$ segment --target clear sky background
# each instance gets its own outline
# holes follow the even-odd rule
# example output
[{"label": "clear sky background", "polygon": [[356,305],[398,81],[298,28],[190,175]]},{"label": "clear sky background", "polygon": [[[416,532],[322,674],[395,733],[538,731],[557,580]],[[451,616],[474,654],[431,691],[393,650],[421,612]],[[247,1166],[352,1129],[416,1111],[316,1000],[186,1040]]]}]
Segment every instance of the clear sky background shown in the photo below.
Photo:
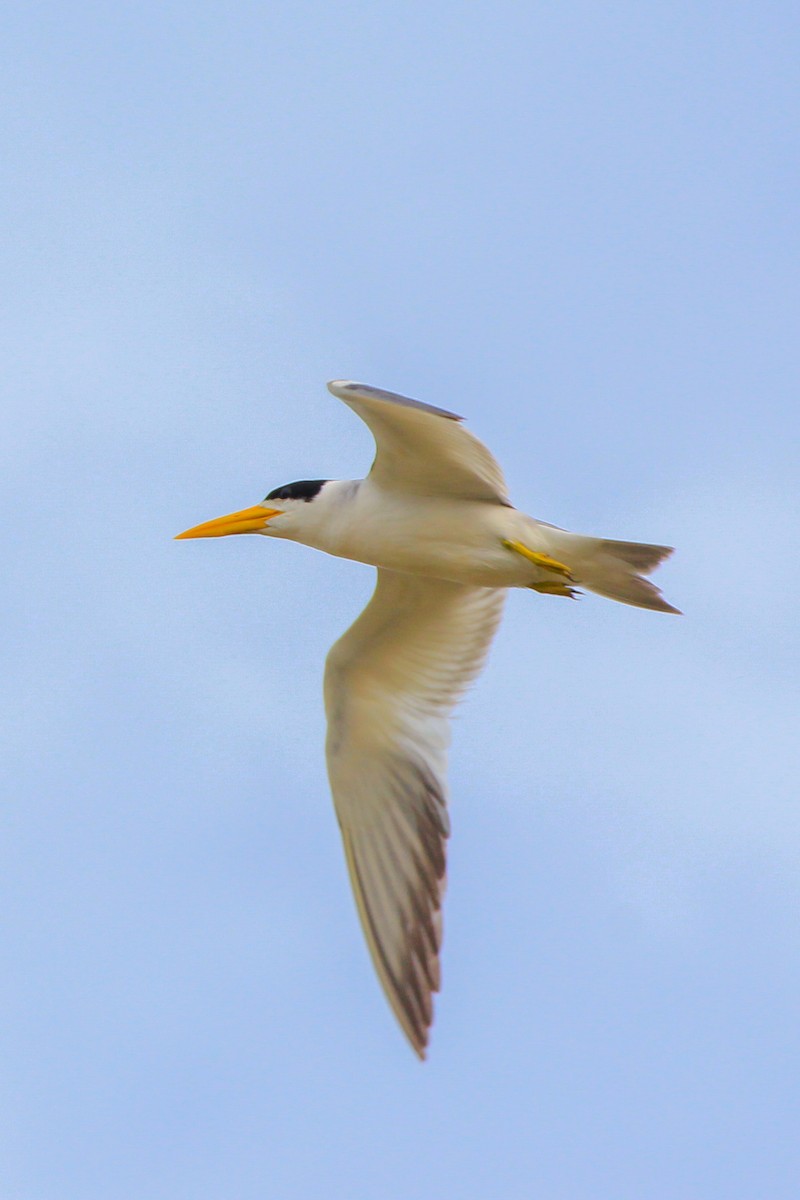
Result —
[{"label": "clear sky background", "polygon": [[[794,1200],[798,1193],[800,821],[798,817],[798,10],[793,3],[398,3],[34,3],[5,12],[2,40],[3,495],[2,704],[0,1190],[4,1200],[486,1200]],[[371,569],[257,538],[173,543],[187,525],[251,504],[292,478],[363,476],[373,455],[368,431],[323,386],[333,376],[359,379],[462,412],[504,465],[515,503],[537,516],[582,531],[678,546],[657,580],[686,617],[664,617],[588,597],[578,604],[515,592],[485,673],[455,722],[444,974],[429,1062],[415,1061],[380,995],[356,921],[323,768],[323,655],[370,595]]]}]

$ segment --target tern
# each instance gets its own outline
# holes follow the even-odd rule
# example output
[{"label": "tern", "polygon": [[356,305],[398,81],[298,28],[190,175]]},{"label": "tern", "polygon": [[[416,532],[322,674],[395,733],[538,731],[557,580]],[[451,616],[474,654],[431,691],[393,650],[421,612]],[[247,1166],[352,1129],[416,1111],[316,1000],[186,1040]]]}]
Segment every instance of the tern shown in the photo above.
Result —
[{"label": "tern", "polygon": [[507,588],[527,588],[546,596],[573,598],[580,586],[625,604],[677,614],[646,576],[671,553],[671,547],[609,540],[572,533],[526,515],[511,504],[501,470],[491,453],[451,412],[358,382],[333,381],[327,387],[367,424],[376,442],[376,457],[365,480],[302,480],[275,488],[260,504],[199,525],[177,535],[182,539],[249,533],[290,540],[378,568],[375,591],[363,612],[329,652],[324,673],[328,775],[357,909],[375,969],[394,1014],[416,1053],[424,1059],[433,1017],[433,995],[440,987],[441,913],[449,827],[446,769],[450,714],[481,668],[501,616]]}]

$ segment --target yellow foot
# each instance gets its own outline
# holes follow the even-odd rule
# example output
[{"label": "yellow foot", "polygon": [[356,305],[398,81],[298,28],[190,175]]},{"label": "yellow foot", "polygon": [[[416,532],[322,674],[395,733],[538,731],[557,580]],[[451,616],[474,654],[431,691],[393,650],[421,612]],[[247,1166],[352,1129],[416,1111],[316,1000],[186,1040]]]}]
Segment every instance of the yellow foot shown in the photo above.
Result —
[{"label": "yellow foot", "polygon": [[556,582],[550,583],[541,583],[528,585],[529,588],[536,591],[541,594],[561,596],[576,599],[581,593],[577,590],[563,583]]},{"label": "yellow foot", "polygon": [[[504,539],[502,544],[507,548],[519,554],[540,568],[559,574],[568,579],[573,579],[570,569],[565,565],[547,555],[533,551],[520,542]],[[536,586],[536,590],[545,590],[550,585]]]}]

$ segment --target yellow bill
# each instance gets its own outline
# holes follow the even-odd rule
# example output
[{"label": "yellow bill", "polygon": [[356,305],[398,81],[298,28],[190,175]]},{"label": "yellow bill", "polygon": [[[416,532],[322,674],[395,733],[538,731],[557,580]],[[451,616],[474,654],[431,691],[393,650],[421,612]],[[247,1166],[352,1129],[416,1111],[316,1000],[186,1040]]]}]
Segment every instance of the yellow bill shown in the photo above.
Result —
[{"label": "yellow bill", "polygon": [[280,515],[282,511],[257,505],[252,507],[205,522],[189,529],[176,536],[176,540],[194,538],[226,536],[233,534],[252,533],[260,531],[273,516]]}]

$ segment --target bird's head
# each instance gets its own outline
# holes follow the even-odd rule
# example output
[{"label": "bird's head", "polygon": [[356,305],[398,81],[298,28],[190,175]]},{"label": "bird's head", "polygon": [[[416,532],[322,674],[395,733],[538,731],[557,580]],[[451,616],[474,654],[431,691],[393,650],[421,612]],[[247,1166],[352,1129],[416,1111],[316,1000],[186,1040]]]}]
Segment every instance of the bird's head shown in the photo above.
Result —
[{"label": "bird's head", "polygon": [[194,538],[225,536],[230,534],[257,533],[269,536],[292,536],[292,528],[309,503],[318,497],[326,480],[305,480],[282,485],[269,493],[261,504],[211,520],[191,528],[178,535],[176,540]]}]

